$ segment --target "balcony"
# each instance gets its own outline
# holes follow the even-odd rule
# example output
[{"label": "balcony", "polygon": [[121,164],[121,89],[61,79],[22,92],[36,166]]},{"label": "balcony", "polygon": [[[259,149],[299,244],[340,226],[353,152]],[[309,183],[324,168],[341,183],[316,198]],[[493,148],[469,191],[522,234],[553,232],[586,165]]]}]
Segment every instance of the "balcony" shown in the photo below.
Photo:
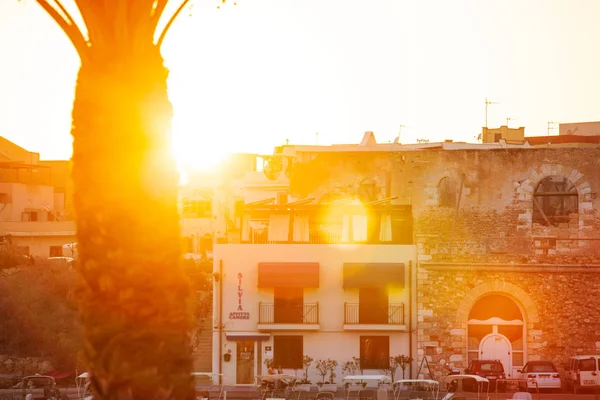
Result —
[{"label": "balcony", "polygon": [[259,313],[258,330],[268,331],[279,330],[300,330],[304,331],[311,330],[320,330],[319,319],[319,310],[318,303],[306,303],[297,306],[277,307],[272,303],[265,303],[259,302]]},{"label": "balcony", "polygon": [[358,331],[373,330],[402,331],[406,330],[404,308],[404,304],[390,304],[386,306],[368,306],[357,303],[344,303],[344,330],[353,330]]},{"label": "balcony", "polygon": [[39,185],[50,186],[51,184],[50,168],[47,166],[39,164],[29,164],[10,161],[2,161],[0,164],[0,183],[17,183],[31,185]]},{"label": "balcony", "polygon": [[23,236],[29,237],[52,236],[72,236],[76,235],[75,221],[68,220],[66,221],[3,221],[0,225],[0,235]]},{"label": "balcony", "polygon": [[289,204],[285,205],[245,207],[239,226],[240,242],[250,244],[405,244],[412,244],[412,210],[410,206],[404,205],[341,206],[310,204],[295,205]]}]

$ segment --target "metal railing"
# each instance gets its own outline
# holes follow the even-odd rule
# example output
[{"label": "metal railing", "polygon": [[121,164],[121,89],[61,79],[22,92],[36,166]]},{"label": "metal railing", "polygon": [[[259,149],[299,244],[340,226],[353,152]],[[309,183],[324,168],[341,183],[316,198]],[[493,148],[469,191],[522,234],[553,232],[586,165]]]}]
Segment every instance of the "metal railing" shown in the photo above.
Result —
[{"label": "metal railing", "polygon": [[394,304],[390,304],[386,306],[371,306],[361,305],[358,303],[344,303],[344,324],[377,324],[400,325],[404,325],[404,303]]},{"label": "metal railing", "polygon": [[284,307],[276,307],[275,304],[259,302],[259,324],[319,324],[319,310],[318,303],[305,303],[301,305]]},{"label": "metal railing", "polygon": [[330,232],[322,230],[310,230],[307,236],[301,239],[298,238],[294,239],[293,234],[287,238],[281,238],[281,240],[275,240],[269,237],[268,228],[252,230],[247,238],[241,240],[241,244],[412,244],[412,233],[399,238],[390,238],[387,240],[380,240],[378,235],[375,237],[368,237],[363,240],[355,240],[350,236],[345,236],[340,232]]}]

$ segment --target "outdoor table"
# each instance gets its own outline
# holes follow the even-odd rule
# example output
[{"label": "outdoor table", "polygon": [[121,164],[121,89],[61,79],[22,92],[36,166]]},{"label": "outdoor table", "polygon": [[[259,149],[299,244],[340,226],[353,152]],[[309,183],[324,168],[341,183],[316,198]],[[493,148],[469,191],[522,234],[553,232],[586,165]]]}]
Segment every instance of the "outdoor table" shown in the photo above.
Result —
[{"label": "outdoor table", "polygon": [[[266,394],[270,391],[273,396],[278,389],[279,384],[281,381],[297,379],[295,375],[285,374],[272,374],[270,375],[256,376],[257,384],[262,391],[261,394],[261,398],[265,399]],[[273,385],[273,390],[267,387],[262,389],[261,384],[264,382],[271,382]]]}]

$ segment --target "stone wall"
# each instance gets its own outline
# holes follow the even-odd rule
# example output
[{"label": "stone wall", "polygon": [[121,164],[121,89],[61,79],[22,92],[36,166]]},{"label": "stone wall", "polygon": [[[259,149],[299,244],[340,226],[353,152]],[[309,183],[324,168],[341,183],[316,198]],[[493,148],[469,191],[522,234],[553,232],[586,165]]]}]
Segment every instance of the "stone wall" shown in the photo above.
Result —
[{"label": "stone wall", "polygon": [[[394,197],[393,203],[410,204],[413,210],[415,243],[419,243],[420,260],[443,258],[448,254],[462,254],[487,255],[493,258],[498,254],[511,254],[517,260],[525,256],[548,256],[600,254],[600,241],[594,240],[600,227],[600,200],[597,195],[600,190],[600,175],[596,166],[600,161],[600,148],[536,148],[532,149],[461,150],[428,149],[415,151],[370,153],[323,153],[310,162],[297,164],[292,172],[290,182],[292,195],[297,198],[314,197],[317,201],[356,194],[361,182],[367,179],[373,180],[378,187],[377,198]],[[578,213],[571,214],[568,220],[558,226],[547,226],[533,221],[534,208],[533,193],[542,178],[554,175],[566,178],[576,187],[578,197]],[[443,204],[440,183],[445,179],[452,181],[458,198],[453,205]]]},{"label": "stone wall", "polygon": [[37,374],[41,374],[53,370],[54,368],[50,362],[41,358],[31,357],[13,357],[6,355],[0,355],[0,374],[24,376]]},{"label": "stone wall", "polygon": [[470,310],[478,299],[490,293],[505,295],[513,300],[521,309],[524,314],[526,325],[526,360],[551,360],[560,368],[571,356],[579,354],[597,354],[600,349],[600,309],[595,301],[600,295],[600,268],[589,269],[568,267],[541,267],[501,265],[494,267],[427,265],[421,264],[418,273],[418,349],[419,361],[425,356],[426,346],[435,346],[435,354],[427,356],[436,377],[444,373],[442,363],[449,362],[458,368],[465,368],[467,361],[467,321]]}]

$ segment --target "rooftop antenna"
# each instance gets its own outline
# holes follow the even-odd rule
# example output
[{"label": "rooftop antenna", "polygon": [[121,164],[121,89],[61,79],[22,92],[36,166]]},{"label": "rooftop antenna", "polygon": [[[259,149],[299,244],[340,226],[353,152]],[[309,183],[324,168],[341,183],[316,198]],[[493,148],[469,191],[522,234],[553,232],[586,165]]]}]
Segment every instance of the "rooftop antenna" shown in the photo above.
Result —
[{"label": "rooftop antenna", "polygon": [[488,106],[492,104],[500,104],[497,102],[489,101],[487,97],[485,100],[485,127],[488,128]]},{"label": "rooftop antenna", "polygon": [[319,137],[319,132],[316,132],[316,145],[320,144],[319,143],[319,139],[318,141]]},{"label": "rooftop antenna", "polygon": [[397,138],[394,141],[394,143],[399,143],[400,141],[402,129],[403,128],[407,126],[401,124],[400,126],[399,124],[399,130]]},{"label": "rooftop antenna", "polygon": [[506,120],[506,125],[508,129],[509,123],[509,121],[514,121],[518,119],[516,118],[507,117]]}]

